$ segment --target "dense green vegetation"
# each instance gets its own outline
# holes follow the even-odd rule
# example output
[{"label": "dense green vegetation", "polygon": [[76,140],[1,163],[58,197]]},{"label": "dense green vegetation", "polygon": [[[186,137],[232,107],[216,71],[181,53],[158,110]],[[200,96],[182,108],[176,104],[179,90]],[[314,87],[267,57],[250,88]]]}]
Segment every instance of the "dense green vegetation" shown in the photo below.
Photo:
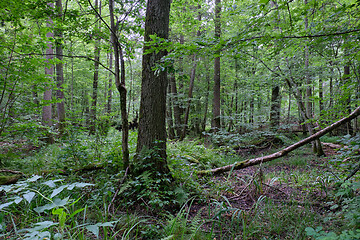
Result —
[{"label": "dense green vegetation", "polygon": [[[0,239],[331,239],[360,239],[360,196],[359,192],[360,146],[359,124],[360,88],[359,1],[351,0],[332,1],[328,0],[212,0],[65,0],[1,0],[0,5]],[[354,116],[324,136],[301,148],[293,149],[279,159],[238,170],[232,164],[274,153],[305,138],[336,122]],[[230,171],[213,175],[200,172],[228,165]]]}]

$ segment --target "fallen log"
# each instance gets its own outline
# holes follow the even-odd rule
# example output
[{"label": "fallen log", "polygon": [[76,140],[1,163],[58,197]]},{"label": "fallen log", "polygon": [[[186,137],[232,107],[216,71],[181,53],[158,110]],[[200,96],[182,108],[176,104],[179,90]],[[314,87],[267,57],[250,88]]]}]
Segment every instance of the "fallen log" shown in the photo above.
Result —
[{"label": "fallen log", "polygon": [[226,172],[233,170],[237,170],[267,162],[280,158],[286,155],[292,151],[305,145],[306,144],[311,142],[319,138],[329,132],[350,121],[360,115],[360,105],[349,115],[336,122],[314,134],[300,141],[281,150],[275,153],[269,155],[251,159],[246,160],[229,165],[213,169],[207,170],[198,171],[196,175],[218,174]]},{"label": "fallen log", "polygon": [[335,149],[341,149],[343,146],[340,144],[329,143],[321,142],[322,145],[325,146]]}]

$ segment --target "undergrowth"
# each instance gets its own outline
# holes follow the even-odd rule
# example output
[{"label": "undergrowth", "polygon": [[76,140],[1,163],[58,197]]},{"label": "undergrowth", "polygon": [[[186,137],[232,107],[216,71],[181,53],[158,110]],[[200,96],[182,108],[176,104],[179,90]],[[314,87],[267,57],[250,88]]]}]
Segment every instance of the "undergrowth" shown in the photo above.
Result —
[{"label": "undergrowth", "polygon": [[[214,145],[204,144],[204,140],[191,140],[168,142],[168,161],[172,176],[151,177],[147,171],[135,177],[128,174],[122,167],[121,138],[120,133],[111,128],[109,134],[89,136],[85,133],[75,132],[63,140],[40,149],[26,148],[26,153],[19,151],[20,145],[12,147],[11,151],[1,152],[1,163],[3,168],[23,171],[27,175],[15,184],[0,187],[0,238],[7,239],[187,239],[360,239],[360,219],[359,176],[354,170],[359,167],[359,136],[352,137],[346,136],[341,141],[347,147],[340,150],[339,155],[330,156],[326,159],[318,159],[308,152],[310,148],[299,149],[291,153],[286,157],[257,167],[227,173],[222,176],[197,177],[196,171],[231,164],[253,156],[245,156],[236,151],[237,141],[241,141],[242,147],[260,146],[259,141],[255,141],[256,136],[260,136],[261,140],[279,138],[284,145],[292,141],[288,138],[270,133],[256,133],[252,135],[236,135],[225,137],[226,133],[219,133],[223,138],[220,145],[215,135],[211,136],[215,140]],[[131,131],[129,142],[132,160],[134,156],[137,134]],[[266,151],[273,152],[277,149],[273,146]],[[167,189],[162,181],[171,183]]]}]

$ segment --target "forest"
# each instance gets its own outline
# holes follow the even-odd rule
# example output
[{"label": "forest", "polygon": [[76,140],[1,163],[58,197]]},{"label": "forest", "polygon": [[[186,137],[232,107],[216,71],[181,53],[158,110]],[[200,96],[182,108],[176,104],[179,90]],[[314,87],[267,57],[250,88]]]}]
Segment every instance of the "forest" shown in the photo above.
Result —
[{"label": "forest", "polygon": [[360,0],[354,0],[39,0],[0,0],[0,239],[27,240],[54,239],[145,239],[180,240],[247,239],[252,240],[273,239],[360,240]]}]

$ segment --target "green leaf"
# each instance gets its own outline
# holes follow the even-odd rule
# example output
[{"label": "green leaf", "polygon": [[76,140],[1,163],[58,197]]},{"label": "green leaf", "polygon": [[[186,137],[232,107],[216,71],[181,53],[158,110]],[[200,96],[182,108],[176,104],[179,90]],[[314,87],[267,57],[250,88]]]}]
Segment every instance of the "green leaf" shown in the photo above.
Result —
[{"label": "green leaf", "polygon": [[34,176],[29,179],[27,179],[27,182],[34,182],[43,177],[40,176],[38,175],[32,175]]},{"label": "green leaf", "polygon": [[85,227],[88,231],[92,232],[97,238],[99,234],[99,227],[113,227],[115,222],[117,221],[111,221],[113,222],[98,223],[94,225],[89,225]]},{"label": "green leaf", "polygon": [[39,212],[37,213],[41,213],[45,211],[45,210],[49,210],[57,207],[61,207],[65,206],[68,202],[69,198],[66,198],[62,200],[58,198],[56,198],[53,203],[47,204],[43,206],[35,208],[34,207],[34,211]]},{"label": "green leaf", "polygon": [[55,180],[50,180],[43,183],[42,184],[49,186],[51,188],[57,187],[56,186],[56,184],[54,183],[61,181],[63,181],[63,179],[57,179]]},{"label": "green leaf", "polygon": [[0,210],[13,204],[15,202],[13,201],[6,203],[0,205]]},{"label": "green leaf", "polygon": [[317,234],[317,232],[311,227],[306,227],[305,230],[308,236],[313,236]]},{"label": "green leaf", "polygon": [[20,197],[16,197],[14,201],[14,203],[18,204],[24,199]]},{"label": "green leaf", "polygon": [[29,191],[27,192],[23,195],[23,197],[29,204],[31,202],[35,195],[35,193],[30,191]]},{"label": "green leaf", "polygon": [[69,215],[68,219],[70,219],[76,215],[78,213],[86,209],[84,208],[80,208],[82,209],[78,209]]},{"label": "green leaf", "polygon": [[92,233],[98,238],[99,234],[99,226],[95,225],[89,225],[84,227],[86,228],[86,229]]},{"label": "green leaf", "polygon": [[67,185],[63,185],[58,188],[54,189],[54,190],[51,195],[50,198],[52,198],[60,193],[66,188],[69,186]]},{"label": "green leaf", "polygon": [[76,183],[70,184],[67,189],[70,190],[71,190],[75,187],[83,188],[84,187],[89,186],[93,186],[94,184],[87,183],[77,182]]}]

